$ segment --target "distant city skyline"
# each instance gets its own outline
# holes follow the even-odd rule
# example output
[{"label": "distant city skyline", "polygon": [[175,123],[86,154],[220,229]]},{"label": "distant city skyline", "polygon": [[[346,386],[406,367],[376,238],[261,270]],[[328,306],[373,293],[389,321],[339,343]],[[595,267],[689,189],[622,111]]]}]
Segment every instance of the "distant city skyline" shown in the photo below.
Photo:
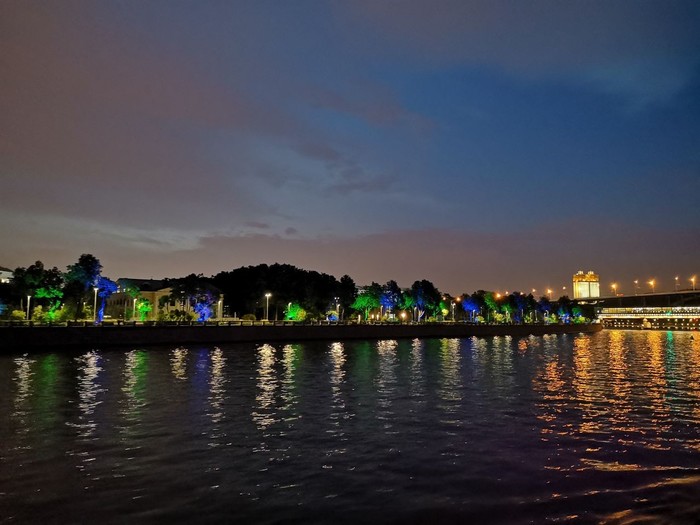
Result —
[{"label": "distant city skyline", "polygon": [[0,3],[0,74],[0,265],[14,268],[38,261],[64,269],[85,252],[101,259],[105,276],[151,278],[215,273],[248,265],[282,263],[354,279],[359,285],[395,279],[403,288],[420,279],[430,279],[442,292],[562,290],[577,270],[598,272],[601,292],[633,293],[636,279],[642,290],[671,291],[691,287],[690,278],[700,274],[700,96],[700,4],[692,1],[533,2],[448,0],[391,2],[263,1],[256,2],[72,1],[58,3],[10,0]]}]

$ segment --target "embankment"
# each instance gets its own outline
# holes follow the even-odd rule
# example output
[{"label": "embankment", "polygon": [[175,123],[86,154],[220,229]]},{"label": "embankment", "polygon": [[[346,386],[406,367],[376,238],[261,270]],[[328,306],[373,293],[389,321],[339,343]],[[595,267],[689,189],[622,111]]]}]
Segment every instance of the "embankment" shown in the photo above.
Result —
[{"label": "embankment", "polygon": [[316,340],[430,338],[451,338],[499,336],[508,335],[518,337],[533,335],[582,333],[599,332],[602,328],[601,324],[579,325],[478,325],[456,324],[360,325],[247,325],[203,325],[169,326],[9,326],[0,328],[0,351],[29,351],[46,350],[63,347],[80,347],[101,348],[117,346],[179,345],[248,342],[287,342]]}]

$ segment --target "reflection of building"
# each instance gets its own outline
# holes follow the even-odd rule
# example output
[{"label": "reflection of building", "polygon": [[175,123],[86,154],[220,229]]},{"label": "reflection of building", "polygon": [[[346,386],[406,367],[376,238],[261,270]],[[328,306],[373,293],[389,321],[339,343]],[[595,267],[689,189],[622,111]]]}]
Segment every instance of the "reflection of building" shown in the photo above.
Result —
[{"label": "reflection of building", "polygon": [[583,271],[578,271],[573,277],[573,281],[574,299],[583,298],[600,297],[600,293],[599,276],[590,270],[585,275]]}]

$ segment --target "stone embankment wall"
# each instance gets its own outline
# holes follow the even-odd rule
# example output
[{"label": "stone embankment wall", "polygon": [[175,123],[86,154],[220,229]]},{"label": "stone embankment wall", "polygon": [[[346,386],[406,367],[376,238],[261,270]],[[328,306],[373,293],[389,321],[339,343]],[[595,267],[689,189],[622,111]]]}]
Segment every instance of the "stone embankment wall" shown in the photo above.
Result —
[{"label": "stone embankment wall", "polygon": [[174,326],[103,326],[67,327],[45,326],[13,326],[0,328],[0,351],[14,351],[45,350],[61,347],[80,347],[103,348],[113,346],[128,346],[206,344],[246,342],[288,342],[314,340],[429,338],[458,338],[476,336],[503,336],[508,335],[518,337],[534,335],[578,333],[592,333],[602,330],[601,324],[579,325],[468,325],[462,324],[368,325],[291,325],[231,326],[209,325]]}]

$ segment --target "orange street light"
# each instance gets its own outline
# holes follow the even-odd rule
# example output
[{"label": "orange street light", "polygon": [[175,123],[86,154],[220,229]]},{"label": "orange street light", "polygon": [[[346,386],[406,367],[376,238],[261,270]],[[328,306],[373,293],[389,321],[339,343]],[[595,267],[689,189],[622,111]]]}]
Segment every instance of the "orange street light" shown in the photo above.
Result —
[{"label": "orange street light", "polygon": [[652,293],[656,292],[655,291],[655,280],[653,279],[648,282],[652,289]]},{"label": "orange street light", "polygon": [[615,296],[617,296],[617,284],[615,283],[614,282],[611,286],[611,287],[613,290],[614,297]]}]

